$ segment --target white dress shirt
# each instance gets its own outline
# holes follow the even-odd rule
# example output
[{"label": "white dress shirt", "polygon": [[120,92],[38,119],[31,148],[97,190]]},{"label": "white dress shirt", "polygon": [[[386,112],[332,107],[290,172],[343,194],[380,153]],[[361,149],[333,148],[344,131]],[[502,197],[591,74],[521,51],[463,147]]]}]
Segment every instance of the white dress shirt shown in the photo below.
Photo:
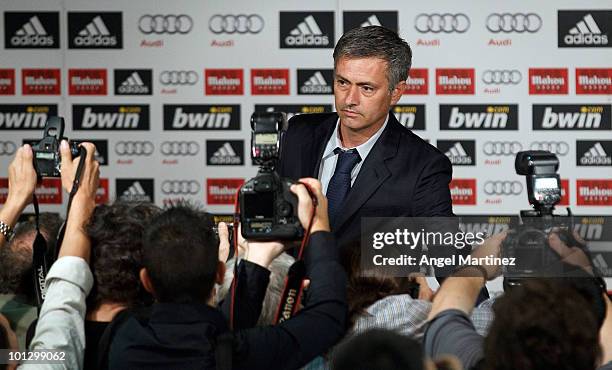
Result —
[{"label": "white dress shirt", "polygon": [[[328,185],[334,173],[338,156],[334,153],[334,149],[337,147],[345,151],[353,148],[345,148],[341,143],[339,130],[340,124],[340,119],[338,119],[335,129],[333,133],[328,141],[322,156],[318,177],[322,184],[322,189],[324,194],[327,194]],[[383,125],[378,131],[365,142],[355,148],[360,155],[361,161],[357,163],[351,172],[351,186],[353,185],[355,180],[357,177],[361,167],[369,153],[386,127],[390,116],[388,114]]]}]

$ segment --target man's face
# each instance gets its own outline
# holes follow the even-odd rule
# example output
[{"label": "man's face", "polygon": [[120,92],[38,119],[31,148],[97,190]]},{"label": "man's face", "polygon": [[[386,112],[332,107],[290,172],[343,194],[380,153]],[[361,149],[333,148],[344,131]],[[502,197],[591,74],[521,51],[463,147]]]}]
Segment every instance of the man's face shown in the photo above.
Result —
[{"label": "man's face", "polygon": [[399,84],[390,93],[387,75],[388,63],[382,59],[373,57],[363,58],[352,58],[342,57],[336,62],[335,71],[334,92],[336,109],[340,117],[341,125],[348,130],[372,135],[381,127],[391,106],[396,104],[402,94],[404,82]]}]

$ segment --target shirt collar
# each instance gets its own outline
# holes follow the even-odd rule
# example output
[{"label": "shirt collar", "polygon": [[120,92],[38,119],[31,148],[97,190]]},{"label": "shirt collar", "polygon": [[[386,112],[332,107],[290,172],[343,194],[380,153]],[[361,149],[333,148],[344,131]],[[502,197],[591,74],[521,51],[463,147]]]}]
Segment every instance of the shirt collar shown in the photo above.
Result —
[{"label": "shirt collar", "polygon": [[[389,119],[389,114],[387,114],[385,121],[381,128],[372,136],[365,142],[355,148],[358,152],[363,161],[365,159],[382,133],[386,127]],[[344,150],[348,150],[353,148],[347,148],[341,145],[341,141],[339,136],[340,118],[338,118],[334,131],[331,137],[328,141],[327,145],[323,154],[323,159],[334,155],[334,149],[338,147]]]}]

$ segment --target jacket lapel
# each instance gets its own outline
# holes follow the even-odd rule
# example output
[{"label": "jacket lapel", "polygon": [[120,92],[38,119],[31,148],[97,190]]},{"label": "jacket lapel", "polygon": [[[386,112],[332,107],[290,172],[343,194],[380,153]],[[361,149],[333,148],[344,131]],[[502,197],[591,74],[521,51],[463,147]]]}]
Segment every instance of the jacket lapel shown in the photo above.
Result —
[{"label": "jacket lapel", "polygon": [[332,225],[332,230],[337,230],[355,214],[371,196],[391,175],[385,163],[389,158],[393,158],[397,152],[401,130],[397,130],[399,123],[390,111],[389,121],[383,133],[370,152],[362,166],[356,179],[345,201],[339,216],[334,221]]},{"label": "jacket lapel", "polygon": [[[314,169],[310,172],[310,176],[314,178],[318,178],[320,165],[322,159],[323,153],[328,142],[335,129],[338,118],[337,114],[333,114],[315,129],[311,143],[312,147],[312,154],[316,159],[316,163]],[[306,161],[312,163],[311,159],[312,157],[306,159]]]}]

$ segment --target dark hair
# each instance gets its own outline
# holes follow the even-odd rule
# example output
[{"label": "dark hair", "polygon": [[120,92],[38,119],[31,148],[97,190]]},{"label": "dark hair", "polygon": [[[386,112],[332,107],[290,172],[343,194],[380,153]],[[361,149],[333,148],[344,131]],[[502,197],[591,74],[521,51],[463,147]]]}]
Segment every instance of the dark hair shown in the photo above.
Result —
[{"label": "dark hair", "polygon": [[119,201],[111,205],[105,205],[97,206],[87,227],[87,232],[90,238],[92,246],[91,266],[94,277],[94,286],[88,298],[90,309],[104,301],[109,302],[124,303],[130,306],[145,303],[147,295],[140,284],[139,272],[142,267],[142,240],[145,228],[151,219],[162,211],[152,203],[123,202]]},{"label": "dark hair", "polygon": [[411,65],[412,53],[409,45],[395,32],[387,28],[379,26],[369,26],[367,27],[358,27],[350,30],[344,34],[336,44],[333,55],[335,67],[340,58],[370,58],[372,57],[379,58],[387,62],[387,79],[389,83],[389,91],[392,91],[398,83],[407,79],[409,70]]},{"label": "dark hair", "polygon": [[198,210],[188,204],[181,204],[168,209],[154,218],[146,229],[143,244],[143,263],[147,270],[155,291],[156,299],[160,302],[185,303],[205,303],[210,296],[214,285],[218,262],[218,239],[213,229],[214,224],[213,217],[209,214]]},{"label": "dark hair", "polygon": [[343,246],[341,256],[342,263],[348,275],[347,300],[349,311],[349,326],[352,327],[356,322],[360,315],[364,314],[367,308],[377,301],[391,295],[407,294],[414,284],[408,277],[398,277],[385,273],[389,270],[377,268],[369,270],[365,272],[361,270],[361,249],[360,242],[356,241],[347,244]]},{"label": "dark hair", "polygon": [[419,343],[409,337],[401,335],[392,331],[380,329],[374,329],[358,335],[339,345],[334,352],[332,359],[332,370],[358,370],[362,369],[393,370],[397,369],[408,370],[422,370],[424,367],[424,356],[423,351]]},{"label": "dark hair", "polygon": [[485,369],[496,370],[516,369],[529,370],[544,369],[571,370],[596,369],[601,353],[599,345],[599,332],[596,319],[587,302],[575,289],[560,281],[556,282],[546,279],[534,279],[525,282],[520,286],[512,289],[494,303],[493,308],[495,317],[485,342]]},{"label": "dark hair", "polygon": [[[8,244],[4,248],[0,248],[0,294],[21,294],[27,296],[31,296],[33,292],[32,276],[32,248],[36,235],[36,225],[34,219],[30,219],[18,223],[15,228],[15,234]],[[47,246],[48,256],[54,255],[57,244],[57,234],[63,221],[59,214],[44,212],[40,213],[39,222],[41,232],[46,242]]]}]

